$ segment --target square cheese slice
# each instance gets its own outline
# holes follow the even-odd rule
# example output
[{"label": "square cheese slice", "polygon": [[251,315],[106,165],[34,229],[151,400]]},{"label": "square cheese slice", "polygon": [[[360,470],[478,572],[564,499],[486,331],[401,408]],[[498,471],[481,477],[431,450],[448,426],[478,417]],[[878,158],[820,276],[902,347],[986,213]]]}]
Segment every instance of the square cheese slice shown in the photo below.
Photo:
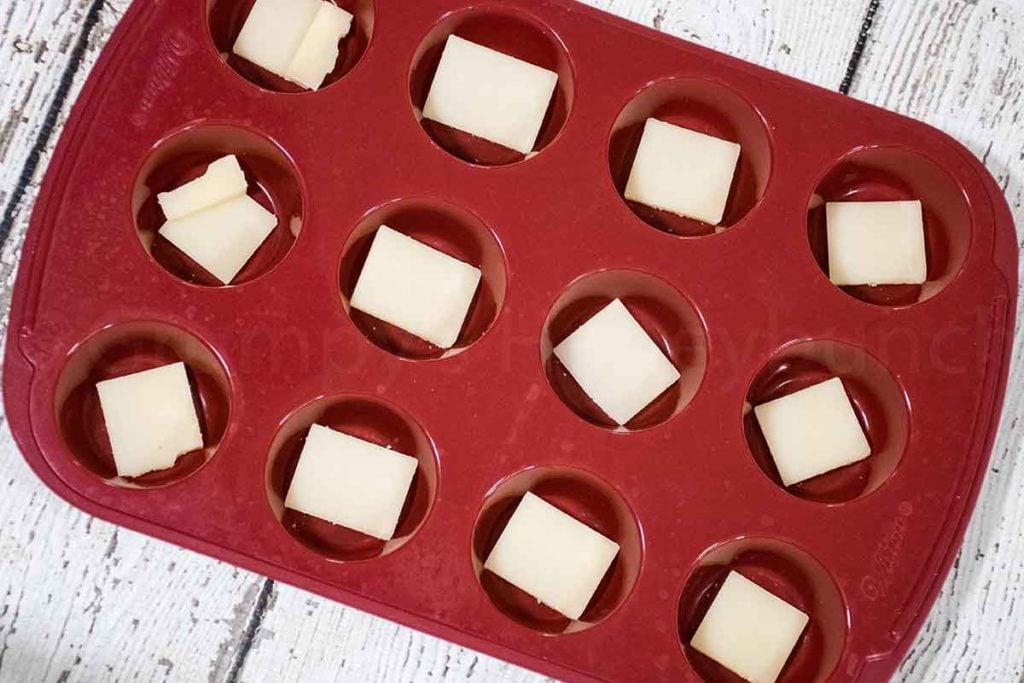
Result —
[{"label": "square cheese slice", "polygon": [[322,0],[256,0],[234,44],[232,52],[273,73],[284,77],[304,40],[321,6]]},{"label": "square cheese slice", "polygon": [[485,562],[484,567],[571,620],[578,620],[586,609],[599,585],[619,551],[619,545],[532,493],[526,493]]},{"label": "square cheese slice", "polygon": [[203,439],[185,366],[179,362],[160,367],[100,382],[96,385],[102,412],[118,475],[124,477],[136,477],[147,473],[172,467],[180,455],[203,448]]},{"label": "square cheese slice", "polygon": [[319,425],[314,425],[310,428],[286,497],[286,507],[368,535],[385,541],[393,538],[418,465],[415,458]]},{"label": "square cheese slice", "polygon": [[624,197],[630,201],[716,226],[722,222],[741,151],[740,145],[651,118],[647,120],[626,187]]},{"label": "square cheese slice", "polygon": [[172,191],[158,194],[158,202],[167,220],[179,219],[246,194],[247,190],[247,182],[243,171],[237,159],[233,154],[214,161],[209,165],[204,175]]},{"label": "square cheese slice", "polygon": [[824,382],[755,407],[755,416],[767,443],[784,485],[789,486],[867,458],[872,452],[840,378],[834,378]]},{"label": "square cheese slice", "polygon": [[802,634],[809,620],[807,615],[733,570],[729,574],[689,644],[695,649],[751,683],[775,683]]},{"label": "square cheese slice", "polygon": [[284,77],[312,91],[320,88],[328,74],[334,70],[339,56],[339,43],[351,30],[353,15],[330,2],[324,1],[320,6],[305,36],[291,60]]},{"label": "square cheese slice", "polygon": [[895,201],[891,202],[833,202],[826,205],[827,231],[830,279],[837,285],[878,285],[923,284],[927,279],[927,264],[922,205],[920,201]]},{"label": "square cheese slice", "polygon": [[247,195],[237,198],[183,218],[169,221],[159,230],[160,234],[224,284],[231,282],[275,228],[277,224],[277,217]]},{"label": "square cheese slice", "polygon": [[447,41],[428,94],[423,113],[424,118],[432,120],[525,154],[532,153],[546,116],[558,78],[556,73],[451,34]]},{"label": "square cheese slice", "polygon": [[443,349],[451,348],[458,339],[482,276],[480,270],[385,226],[381,226],[375,237],[351,298],[352,307],[402,329]]},{"label": "square cheese slice", "polygon": [[554,349],[554,354],[584,391],[618,425],[624,425],[666,390],[679,380],[680,373],[644,330],[620,300],[616,299],[571,334]]}]

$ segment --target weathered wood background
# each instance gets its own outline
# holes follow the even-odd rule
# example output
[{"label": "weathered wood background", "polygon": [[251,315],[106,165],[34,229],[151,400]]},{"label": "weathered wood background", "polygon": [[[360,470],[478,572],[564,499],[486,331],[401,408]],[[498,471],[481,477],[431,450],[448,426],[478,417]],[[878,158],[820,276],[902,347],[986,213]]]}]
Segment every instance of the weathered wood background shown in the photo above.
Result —
[{"label": "weathered wood background", "polygon": [[[25,467],[5,427],[0,434],[0,681],[201,680],[244,681],[535,681],[534,674],[90,518],[52,496]],[[1003,186],[1020,225],[1024,225],[1024,5],[1021,0],[882,0],[877,6],[869,0],[587,0],[605,10],[830,88],[847,87],[853,96],[923,119],[953,134],[980,156]],[[991,468],[961,555],[900,676],[905,681],[1024,681],[1024,466],[1021,462],[1023,393],[1018,343],[1011,387]],[[0,257],[0,306],[5,310],[32,202],[61,126],[80,86],[130,0],[0,0],[0,232],[6,239]]]}]

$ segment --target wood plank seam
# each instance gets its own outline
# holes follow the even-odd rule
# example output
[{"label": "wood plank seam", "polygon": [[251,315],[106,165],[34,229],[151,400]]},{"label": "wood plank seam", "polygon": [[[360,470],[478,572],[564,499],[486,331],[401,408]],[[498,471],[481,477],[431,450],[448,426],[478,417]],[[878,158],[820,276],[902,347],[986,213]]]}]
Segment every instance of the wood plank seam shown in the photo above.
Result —
[{"label": "wood plank seam", "polygon": [[249,618],[236,651],[232,666],[225,679],[225,683],[238,683],[255,640],[260,632],[265,614],[270,606],[272,596],[275,586],[275,580],[264,578],[252,613]]},{"label": "wood plank seam", "polygon": [[56,132],[56,123],[72,87],[75,76],[82,65],[87,46],[93,30],[99,22],[104,0],[94,0],[89,9],[67,65],[60,78],[55,96],[45,116],[38,136],[23,166],[16,185],[0,220],[0,245],[4,244],[9,236],[19,211],[19,206],[24,198],[26,191],[41,161],[44,152],[51,138]]},{"label": "wood plank seam", "polygon": [[860,64],[873,28],[875,18],[880,8],[881,0],[871,0],[864,17],[859,35],[853,51],[843,80],[839,89],[842,94],[849,95],[855,78],[859,70]]}]

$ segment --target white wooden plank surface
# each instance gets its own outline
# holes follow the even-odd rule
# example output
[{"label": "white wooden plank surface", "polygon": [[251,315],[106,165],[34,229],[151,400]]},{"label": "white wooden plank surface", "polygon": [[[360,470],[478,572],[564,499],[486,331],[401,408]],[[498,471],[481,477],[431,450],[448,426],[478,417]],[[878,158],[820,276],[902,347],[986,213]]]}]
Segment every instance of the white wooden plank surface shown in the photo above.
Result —
[{"label": "white wooden plank surface", "polygon": [[[1024,227],[1024,39],[1024,3],[1014,0],[977,0],[973,2],[926,0],[914,2],[883,2],[876,29],[861,64],[853,95],[926,121],[955,136],[983,159],[1008,196],[1020,232]],[[927,623],[900,671],[907,681],[1024,681],[1024,434],[1024,378],[1022,365],[1024,342],[1020,339],[1022,311],[1018,311],[1018,338],[1004,419],[983,491],[960,556]]]},{"label": "white wooden plank surface", "polygon": [[48,110],[55,94],[54,85],[66,67],[79,32],[85,21],[90,4],[90,0],[62,0],[46,3],[7,3],[0,16],[0,55],[5,65],[0,75],[0,156],[5,161],[0,170],[0,203],[6,204],[28,153],[32,148],[44,117],[40,115]]},{"label": "white wooden plank surface", "polygon": [[[53,497],[27,471],[6,433],[0,439],[0,680],[164,680],[521,681],[542,680],[530,673],[223,565],[87,518]],[[885,0],[853,94],[929,120],[969,143],[1005,183],[1020,220],[1024,166],[1021,123],[1022,6],[1013,0]],[[903,680],[1022,680],[1022,618],[1012,610],[1024,600],[1024,469],[1018,464],[1022,438],[1016,422],[1024,406],[1018,373],[989,479],[959,564],[903,672]],[[588,0],[594,5],[735,55],[834,88],[843,76],[868,0]],[[35,143],[92,3],[87,0],[0,1],[0,104],[0,205],[5,207]],[[11,273],[38,181],[55,139],[43,135],[42,158],[14,215],[13,231],[0,259],[0,301],[6,308]],[[69,101],[129,0],[99,3],[98,23],[90,32]]]},{"label": "white wooden plank surface", "polygon": [[844,76],[869,0],[700,0],[584,0],[587,4],[731,55],[831,89],[838,88]]}]

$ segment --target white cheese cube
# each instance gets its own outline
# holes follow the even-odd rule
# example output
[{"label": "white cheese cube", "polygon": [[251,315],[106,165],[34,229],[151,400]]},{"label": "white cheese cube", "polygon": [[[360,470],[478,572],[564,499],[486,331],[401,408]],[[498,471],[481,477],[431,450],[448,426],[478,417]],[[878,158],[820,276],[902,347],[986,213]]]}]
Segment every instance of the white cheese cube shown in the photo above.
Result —
[{"label": "white cheese cube", "polygon": [[247,195],[238,198],[176,220],[169,221],[159,230],[160,234],[224,284],[231,282],[275,228],[277,224],[277,217]]},{"label": "white cheese cube", "polygon": [[229,155],[215,161],[209,165],[204,175],[172,191],[158,194],[158,202],[167,220],[179,219],[243,195],[247,193],[247,182],[243,171],[235,155]]},{"label": "white cheese cube", "polygon": [[551,101],[558,78],[556,73],[451,34],[448,39],[435,74],[423,111],[423,117],[526,154],[533,151]]},{"label": "white cheese cube", "polygon": [[624,197],[630,201],[716,226],[722,222],[741,151],[740,145],[651,118],[647,120],[626,187]]},{"label": "white cheese cube", "polygon": [[335,69],[339,54],[339,43],[351,30],[353,15],[330,2],[322,2],[320,7],[302,42],[291,60],[285,75],[287,79],[312,90],[319,89],[328,74]]},{"label": "white cheese cube", "polygon": [[619,545],[532,493],[527,493],[520,502],[485,562],[484,567],[566,617],[575,621],[581,617],[619,551]]},{"label": "white cheese cube", "polygon": [[644,330],[620,300],[616,299],[575,331],[554,349],[554,354],[584,391],[605,413],[619,425],[624,425],[666,390],[679,380],[680,373]]},{"label": "white cheese cube", "polygon": [[310,428],[286,497],[286,507],[368,535],[385,541],[393,538],[418,465],[415,458],[319,425],[314,425]]},{"label": "white cheese cube", "polygon": [[452,348],[459,336],[482,276],[480,270],[385,226],[381,226],[375,237],[351,298],[352,307],[402,329],[443,349]]},{"label": "white cheese cube", "polygon": [[96,386],[118,476],[136,477],[147,473],[172,467],[180,455],[203,448],[203,439],[184,363],[180,362],[100,382]]},{"label": "white cheese cube", "polygon": [[896,201],[892,202],[833,202],[826,205],[830,280],[837,285],[923,284],[927,279],[927,264],[922,205],[920,201]]},{"label": "white cheese cube", "polygon": [[283,77],[305,38],[321,6],[321,0],[256,0],[233,47],[234,53],[267,70]]},{"label": "white cheese cube", "polygon": [[733,570],[727,577],[691,641],[691,646],[739,676],[752,683],[775,683],[803,632],[809,620],[807,615]]},{"label": "white cheese cube", "polygon": [[867,458],[872,452],[840,378],[834,378],[824,382],[755,407],[754,412],[784,485],[789,486]]}]

